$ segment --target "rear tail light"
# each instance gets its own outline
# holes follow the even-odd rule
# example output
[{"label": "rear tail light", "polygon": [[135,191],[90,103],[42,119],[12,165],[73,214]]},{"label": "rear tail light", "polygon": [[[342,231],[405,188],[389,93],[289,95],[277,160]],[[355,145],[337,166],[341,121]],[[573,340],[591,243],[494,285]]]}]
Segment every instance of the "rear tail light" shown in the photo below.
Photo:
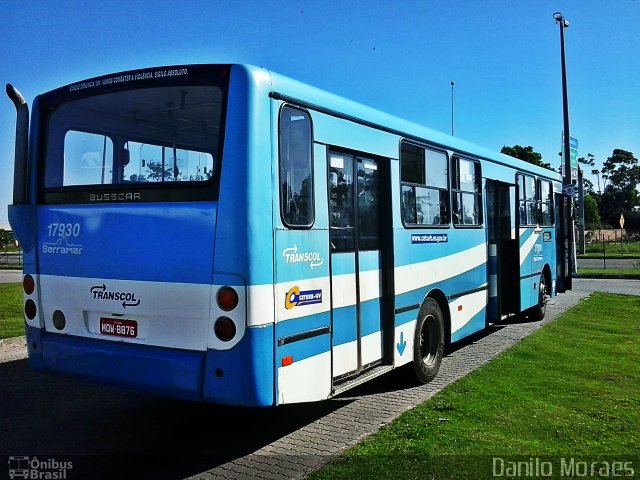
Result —
[{"label": "rear tail light", "polygon": [[35,283],[34,278],[30,275],[25,275],[23,279],[23,287],[25,294],[30,295],[34,292],[35,288]]},{"label": "rear tail light", "polygon": [[214,326],[214,332],[217,338],[224,342],[228,342],[234,338],[236,334],[236,327],[234,322],[230,318],[222,316],[216,319]]},{"label": "rear tail light", "polygon": [[33,320],[36,316],[37,314],[37,310],[35,302],[31,299],[28,299],[25,303],[24,311],[26,316],[29,320]]},{"label": "rear tail light", "polygon": [[239,300],[238,293],[232,287],[228,286],[223,286],[218,290],[217,295],[217,302],[220,308],[225,311],[230,311],[236,308],[238,304]]}]

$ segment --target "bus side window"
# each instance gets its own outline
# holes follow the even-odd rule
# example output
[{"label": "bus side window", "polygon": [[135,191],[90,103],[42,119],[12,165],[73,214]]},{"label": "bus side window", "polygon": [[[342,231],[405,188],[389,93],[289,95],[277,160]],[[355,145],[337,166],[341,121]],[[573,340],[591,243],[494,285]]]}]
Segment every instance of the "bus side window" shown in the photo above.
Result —
[{"label": "bus side window", "polygon": [[538,192],[540,196],[539,205],[539,217],[541,226],[551,226],[554,224],[553,211],[553,191],[551,182],[547,181],[539,180]]},{"label": "bus side window", "polygon": [[474,226],[480,226],[482,223],[482,214],[481,179],[480,162],[454,157],[453,159],[452,188],[453,196],[452,217],[453,223],[457,225]]},{"label": "bus side window", "polygon": [[310,118],[307,112],[286,105],[281,111],[279,122],[279,165],[280,187],[280,205],[282,221],[287,226],[293,228],[308,228],[312,226],[314,219],[312,162],[312,135]]},{"label": "bus side window", "polygon": [[517,179],[519,190],[520,225],[523,226],[527,225],[532,226],[539,224],[537,202],[536,182],[533,176],[528,175],[518,174]]},{"label": "bus side window", "polygon": [[449,224],[449,220],[448,159],[446,153],[403,142],[401,144],[400,159],[403,223],[407,226],[420,226],[424,225],[437,226],[444,226]]}]

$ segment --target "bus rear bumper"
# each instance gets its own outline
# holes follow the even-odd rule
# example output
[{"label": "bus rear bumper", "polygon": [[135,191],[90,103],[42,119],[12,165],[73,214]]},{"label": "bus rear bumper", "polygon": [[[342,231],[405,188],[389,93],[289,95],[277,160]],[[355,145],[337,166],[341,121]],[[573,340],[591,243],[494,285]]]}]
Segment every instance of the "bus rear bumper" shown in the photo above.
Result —
[{"label": "bus rear bumper", "polygon": [[42,332],[41,339],[41,347],[42,359],[39,365],[32,362],[32,367],[49,372],[66,374],[86,380],[184,399],[195,400],[202,400],[201,384],[206,352],[188,351],[104,341],[59,335]]},{"label": "bus rear bumper", "polygon": [[249,328],[238,345],[228,350],[193,351],[94,339],[50,333],[27,325],[27,341],[30,365],[35,370],[72,376],[83,380],[178,398],[222,404],[258,407],[274,405],[273,328],[273,324],[257,328]]}]

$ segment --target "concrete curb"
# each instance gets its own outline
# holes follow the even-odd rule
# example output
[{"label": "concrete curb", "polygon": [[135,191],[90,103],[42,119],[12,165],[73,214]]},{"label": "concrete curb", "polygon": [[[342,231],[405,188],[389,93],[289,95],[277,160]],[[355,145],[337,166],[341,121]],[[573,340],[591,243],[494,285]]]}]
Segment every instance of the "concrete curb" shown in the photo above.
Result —
[{"label": "concrete curb", "polygon": [[0,363],[2,363],[19,360],[27,358],[26,337],[21,335],[20,337],[14,337],[0,340]]},{"label": "concrete curb", "polygon": [[7,338],[5,339],[0,339],[0,348],[10,348],[18,346],[26,346],[26,336],[23,335],[23,336]]}]

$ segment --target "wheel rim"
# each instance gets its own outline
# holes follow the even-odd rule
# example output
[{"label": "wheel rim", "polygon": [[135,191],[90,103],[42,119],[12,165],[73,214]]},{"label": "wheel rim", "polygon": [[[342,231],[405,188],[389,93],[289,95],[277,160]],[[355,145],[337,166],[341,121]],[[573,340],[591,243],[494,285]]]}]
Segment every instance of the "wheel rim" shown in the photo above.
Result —
[{"label": "wheel rim", "polygon": [[435,361],[437,357],[438,345],[438,323],[433,315],[430,314],[425,317],[420,334],[420,352],[423,363],[428,366],[432,365]]},{"label": "wheel rim", "polygon": [[546,284],[543,278],[542,277],[539,286],[540,304],[540,308],[543,313],[544,312],[546,311],[547,300],[546,289]]}]

